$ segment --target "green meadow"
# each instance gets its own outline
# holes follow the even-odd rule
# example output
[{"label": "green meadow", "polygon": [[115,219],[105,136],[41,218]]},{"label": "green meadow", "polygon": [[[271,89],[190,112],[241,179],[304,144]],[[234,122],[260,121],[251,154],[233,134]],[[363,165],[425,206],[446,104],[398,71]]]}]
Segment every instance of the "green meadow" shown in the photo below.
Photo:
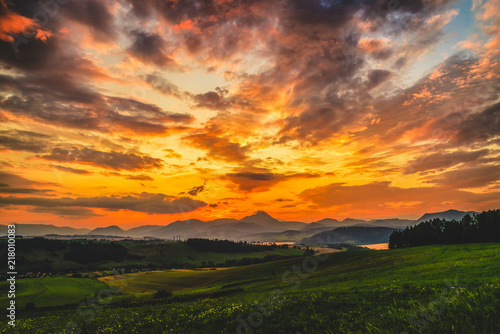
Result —
[{"label": "green meadow", "polygon": [[[18,262],[17,268],[19,272],[33,272],[52,273],[74,271],[88,271],[96,269],[103,270],[110,270],[116,267],[147,267],[151,268],[164,267],[195,267],[206,266],[210,263],[217,265],[224,265],[227,260],[241,260],[245,258],[258,259],[263,259],[267,256],[297,257],[304,254],[304,250],[299,248],[275,248],[271,250],[247,252],[199,252],[182,242],[149,242],[119,241],[113,243],[126,248],[127,254],[116,260],[104,258],[106,250],[101,253],[100,260],[85,264],[72,261],[67,258],[68,249],[44,249],[43,247],[31,248],[20,246],[17,251],[17,256],[23,259]],[[0,240],[0,253],[4,252],[6,240]],[[110,244],[110,242],[97,242],[101,244]],[[46,241],[50,242],[63,242],[61,241]],[[74,242],[84,242],[82,241],[70,241]]]},{"label": "green meadow", "polygon": [[[292,259],[241,267],[212,270],[171,270],[77,279],[66,277],[18,280],[18,307],[32,301],[37,309],[31,311],[19,310],[15,329],[2,322],[1,331],[9,333],[257,333],[500,333],[500,244],[469,244],[429,246],[379,251],[341,252],[318,256]],[[168,291],[174,295],[159,298],[155,297],[156,291]],[[44,309],[44,306],[53,306],[75,304],[58,309]],[[78,306],[90,294],[95,298]]]},{"label": "green meadow", "polygon": [[[56,277],[20,279],[16,280],[16,305],[21,308],[25,308],[27,303],[34,303],[36,307],[45,307],[60,306],[70,304],[74,304],[88,297],[92,297],[97,291],[106,287],[105,284],[97,280],[80,278]],[[0,304],[7,305],[9,301],[7,296],[8,282],[0,282]]]}]

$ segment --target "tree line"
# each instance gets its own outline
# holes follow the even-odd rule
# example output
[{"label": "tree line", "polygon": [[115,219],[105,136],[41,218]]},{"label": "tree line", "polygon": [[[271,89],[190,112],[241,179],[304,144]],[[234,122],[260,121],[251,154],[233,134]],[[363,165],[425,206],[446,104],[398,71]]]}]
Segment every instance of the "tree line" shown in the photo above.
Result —
[{"label": "tree line", "polygon": [[246,241],[241,241],[237,242],[228,240],[213,239],[213,240],[208,239],[196,238],[191,238],[183,242],[195,250],[199,252],[206,252],[229,253],[246,253],[251,252],[270,251],[279,246],[275,245],[263,245],[247,243]]},{"label": "tree line", "polygon": [[389,237],[389,249],[427,245],[440,244],[479,243],[486,242],[500,242],[500,209],[496,210],[489,210],[473,216],[466,214],[460,221],[452,220],[438,219],[438,218],[423,222],[417,225],[409,227],[403,230],[395,230]]}]

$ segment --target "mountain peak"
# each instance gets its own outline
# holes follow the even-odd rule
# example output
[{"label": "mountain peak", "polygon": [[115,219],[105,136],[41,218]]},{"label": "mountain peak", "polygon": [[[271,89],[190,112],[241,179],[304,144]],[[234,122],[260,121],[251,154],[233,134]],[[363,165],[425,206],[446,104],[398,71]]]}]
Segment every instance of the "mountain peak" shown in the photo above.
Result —
[{"label": "mountain peak", "polygon": [[279,221],[268,214],[264,211],[259,210],[252,215],[244,217],[239,221],[246,222],[250,222],[259,224],[264,224],[279,223]]},{"label": "mountain peak", "polygon": [[255,212],[253,216],[262,216],[269,217],[273,218],[266,212],[261,210],[259,210]]},{"label": "mountain peak", "polygon": [[125,233],[125,231],[118,226],[114,225],[113,225],[106,227],[102,227],[96,228],[88,233],[88,235],[121,235]]},{"label": "mountain peak", "polygon": [[473,215],[477,213],[478,212],[470,211],[466,212],[452,209],[446,211],[433,213],[427,213],[425,214],[416,221],[418,223],[436,218],[450,220],[461,220],[464,215],[468,214]]}]

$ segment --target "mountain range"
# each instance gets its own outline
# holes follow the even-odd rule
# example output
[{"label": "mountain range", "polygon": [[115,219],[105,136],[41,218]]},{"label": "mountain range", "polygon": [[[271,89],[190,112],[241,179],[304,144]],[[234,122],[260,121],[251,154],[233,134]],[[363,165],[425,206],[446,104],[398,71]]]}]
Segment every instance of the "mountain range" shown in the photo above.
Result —
[{"label": "mountain range", "polygon": [[[327,218],[311,223],[306,223],[294,221],[279,221],[263,211],[258,211],[254,214],[240,219],[223,218],[205,222],[197,219],[178,221],[165,225],[145,225],[125,230],[116,225],[96,228],[92,230],[86,229],[77,229],[70,227],[58,227],[53,225],[31,224],[16,224],[17,235],[30,236],[40,236],[51,235],[51,237],[66,236],[91,238],[122,237],[140,238],[151,237],[163,239],[212,238],[235,240],[270,242],[298,242],[305,241],[310,242],[324,240],[329,234],[331,239],[333,234],[329,233],[333,230],[337,231],[335,235],[343,234],[336,239],[341,242],[354,240],[349,233],[353,233],[359,237],[360,233],[364,235],[377,232],[381,232],[377,240],[386,240],[393,229],[402,229],[420,222],[434,218],[460,220],[465,214],[475,214],[475,212],[466,212],[454,210],[450,210],[443,212],[427,213],[417,220],[413,220],[393,218],[389,219],[364,220],[348,218],[340,221],[336,219]],[[0,231],[5,234],[8,226],[0,225]],[[357,241],[364,240],[362,235]]]}]

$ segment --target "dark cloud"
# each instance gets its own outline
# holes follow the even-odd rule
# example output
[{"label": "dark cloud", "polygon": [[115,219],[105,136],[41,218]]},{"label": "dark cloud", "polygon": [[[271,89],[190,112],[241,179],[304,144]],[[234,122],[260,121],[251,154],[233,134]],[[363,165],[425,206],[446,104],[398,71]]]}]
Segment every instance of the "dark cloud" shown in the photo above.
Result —
[{"label": "dark cloud", "polygon": [[147,181],[153,181],[155,180],[151,177],[147,175],[142,174],[140,175],[126,175],[125,178],[130,180]]},{"label": "dark cloud", "polygon": [[154,13],[159,15],[172,23],[179,23],[187,20],[199,18],[209,18],[216,13],[213,5],[214,1],[212,0],[205,1],[205,0],[166,1],[143,0],[126,0],[131,4],[133,13],[139,18],[142,19],[149,18]]},{"label": "dark cloud", "polygon": [[87,0],[83,1],[80,0],[76,1],[70,1],[68,4],[61,6],[62,12],[65,16],[88,27],[92,33],[93,38],[99,41],[109,42],[116,39],[118,35],[114,22],[114,17],[108,9],[105,2],[94,0]]},{"label": "dark cloud", "polygon": [[205,187],[204,185],[196,187],[195,187],[188,191],[187,193],[192,196],[196,196],[203,191],[204,191]]},{"label": "dark cloud", "polygon": [[0,193],[17,194],[34,194],[38,193],[43,194],[47,192],[46,190],[37,189],[27,188],[22,188],[0,187]]},{"label": "dark cloud", "polygon": [[177,98],[182,98],[190,94],[182,91],[179,87],[168,80],[164,78],[157,74],[149,74],[142,77],[153,88],[167,96],[173,96]]},{"label": "dark cloud", "polygon": [[207,156],[214,159],[230,162],[241,162],[248,159],[247,153],[250,149],[236,142],[233,142],[228,138],[224,136],[219,136],[208,131],[204,133],[196,133],[183,137],[183,140],[187,142],[192,146],[207,151]]},{"label": "dark cloud", "polygon": [[30,180],[18,175],[6,172],[0,171],[0,193],[9,194],[28,194],[45,195],[48,193],[52,192],[52,190],[42,188],[48,185],[47,183],[39,182]]},{"label": "dark cloud", "polygon": [[409,162],[407,167],[404,173],[407,174],[437,169],[442,169],[452,167],[459,164],[468,162],[472,162],[478,160],[479,158],[487,156],[489,153],[489,149],[482,149],[484,150],[466,152],[468,151],[459,151],[447,153],[434,153],[429,155],[421,156]]},{"label": "dark cloud", "polygon": [[484,165],[482,166],[473,167],[450,171],[434,176],[429,176],[425,178],[425,182],[436,184],[440,186],[458,189],[477,188],[496,184],[500,179],[500,166],[496,165]]},{"label": "dark cloud", "polygon": [[176,64],[174,60],[169,56],[168,51],[167,44],[160,35],[154,33],[150,33],[139,31],[133,31],[132,34],[133,38],[133,42],[129,49],[129,53],[134,57],[145,63],[146,63],[158,66],[175,66]]},{"label": "dark cloud", "polygon": [[391,71],[384,70],[380,70],[376,69],[378,70],[373,70],[368,73],[367,88],[371,89],[376,87],[388,79],[389,79],[390,75],[391,75]]},{"label": "dark cloud", "polygon": [[37,121],[72,128],[92,130],[103,132],[126,131],[144,134],[160,134],[170,131],[182,130],[186,124],[194,120],[193,116],[186,114],[167,112],[155,105],[141,102],[133,99],[108,96],[104,96],[84,86],[75,84],[69,77],[62,76],[38,77],[26,77],[21,79],[5,76],[0,76],[0,87],[4,89],[4,94],[0,93],[0,107],[15,115],[26,115]]},{"label": "dark cloud", "polygon": [[[63,82],[64,78],[67,82],[71,81],[70,87],[77,86],[85,86],[82,81],[82,78],[98,78],[108,80],[112,79],[98,66],[91,60],[78,53],[75,48],[68,45],[68,41],[55,36],[53,36],[44,41],[37,39],[27,39],[18,45],[17,49],[13,47],[10,43],[0,40],[0,64],[6,68],[15,69],[36,81],[38,79],[43,81],[45,76],[49,80],[53,80],[55,84]],[[64,84],[60,84],[57,88],[64,89]],[[51,83],[47,83],[49,89]]]},{"label": "dark cloud", "polygon": [[0,131],[0,146],[14,151],[25,151],[29,152],[38,153],[46,152],[50,146],[50,141],[51,137],[47,135],[27,131],[15,130],[9,131]]},{"label": "dark cloud", "polygon": [[347,113],[342,107],[327,106],[317,109],[309,109],[303,112],[298,116],[288,116],[284,121],[284,125],[279,132],[280,138],[280,143],[285,142],[291,139],[297,139],[315,145],[339,132],[352,123],[358,116],[355,112]]},{"label": "dark cloud", "polygon": [[9,205],[26,205],[44,209],[49,208],[53,209],[58,208],[70,208],[74,207],[89,208],[98,208],[112,210],[127,210],[152,214],[171,214],[189,212],[196,210],[197,208],[206,206],[207,204],[203,202],[184,197],[172,199],[168,196],[161,194],[154,194],[142,193],[141,195],[135,196],[111,197],[75,198],[61,198],[57,199],[37,198],[0,197],[0,204]]},{"label": "dark cloud", "polygon": [[102,216],[95,213],[91,210],[86,208],[63,208],[65,207],[60,208],[54,207],[56,208],[48,207],[34,207],[36,208],[27,209],[28,212],[39,213],[48,213],[60,216],[63,218],[76,219],[81,219],[91,217]]},{"label": "dark cloud", "polygon": [[195,95],[193,98],[196,104],[196,107],[201,108],[206,108],[216,110],[224,110],[228,108],[231,104],[231,103],[223,97],[229,91],[218,88],[217,87],[217,91],[212,91],[202,94]]},{"label": "dark cloud", "polygon": [[154,9],[155,1],[153,0],[127,0],[130,4],[132,8],[133,13],[139,18],[142,19],[148,18],[152,13]]},{"label": "dark cloud", "polygon": [[51,166],[61,171],[66,172],[82,175],[87,175],[92,174],[92,173],[86,170],[81,169],[77,169],[63,166],[53,165]]},{"label": "dark cloud", "polygon": [[[143,174],[134,175],[128,174],[123,174],[116,172],[108,172],[108,171],[100,173],[108,177],[114,176],[117,177],[121,177],[128,180],[141,181],[153,181],[155,180],[151,177],[147,175]],[[142,183],[139,183],[143,186],[146,186]]]},{"label": "dark cloud", "polygon": [[215,91],[211,91],[201,94],[193,94],[187,91],[183,91],[177,86],[168,80],[156,74],[150,74],[142,77],[151,87],[167,96],[172,96],[182,100],[188,100],[192,102],[195,108],[205,108],[215,110],[220,110],[222,111],[234,106],[249,108],[258,111],[251,103],[237,96],[228,96],[229,92],[228,90],[218,87],[215,88]]},{"label": "dark cloud", "polygon": [[500,103],[495,104],[486,108],[480,112],[470,114],[459,126],[455,139],[459,143],[484,142],[500,136]]},{"label": "dark cloud", "polygon": [[243,191],[251,191],[257,189],[263,191],[267,190],[272,186],[280,182],[292,179],[305,178],[316,178],[322,175],[311,173],[291,173],[285,174],[273,173],[268,171],[264,169],[262,169],[258,171],[246,171],[244,170],[226,174],[226,177],[234,183],[238,185],[239,189]]},{"label": "dark cloud", "polygon": [[144,170],[163,167],[163,161],[160,159],[154,158],[144,155],[138,155],[130,153],[112,152],[104,152],[89,148],[76,148],[74,147],[69,149],[59,148],[54,148],[50,154],[39,156],[39,158],[53,161],[77,163],[91,165],[103,168],[118,170],[127,170],[131,171],[140,170]]}]

